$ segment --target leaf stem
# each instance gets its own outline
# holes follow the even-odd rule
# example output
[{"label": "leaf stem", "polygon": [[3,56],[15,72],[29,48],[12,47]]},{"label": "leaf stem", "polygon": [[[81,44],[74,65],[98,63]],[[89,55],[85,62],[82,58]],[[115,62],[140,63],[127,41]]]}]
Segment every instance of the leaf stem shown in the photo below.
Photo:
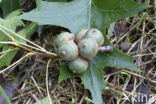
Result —
[{"label": "leaf stem", "polygon": [[122,70],[122,71],[126,72],[135,76],[141,78],[145,80],[147,80],[155,84],[156,84],[156,81],[153,80],[142,76],[130,71],[123,69]]}]

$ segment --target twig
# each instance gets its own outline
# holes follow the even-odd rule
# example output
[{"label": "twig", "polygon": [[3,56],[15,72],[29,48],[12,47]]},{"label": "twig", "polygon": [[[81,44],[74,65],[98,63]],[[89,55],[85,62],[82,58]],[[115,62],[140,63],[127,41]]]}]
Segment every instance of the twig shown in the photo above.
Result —
[{"label": "twig", "polygon": [[150,79],[142,76],[130,71],[123,69],[121,70],[125,72],[126,72],[140,78],[142,78],[156,84],[156,81]]},{"label": "twig", "polygon": [[[45,49],[34,43],[27,39],[26,39],[23,37],[14,32],[15,31],[10,30],[7,28],[1,25],[0,26],[0,27],[7,31],[8,31],[18,37],[24,40],[37,47],[44,51],[47,51]],[[6,34],[10,36],[7,32]],[[11,39],[12,39],[12,38],[11,37]]]},{"label": "twig", "polygon": [[51,53],[50,54],[46,52],[44,53],[38,52],[30,49],[24,46],[17,44],[11,44],[25,50],[29,52],[31,52],[35,54],[36,55],[45,57],[50,58],[58,57],[57,56],[57,54]]},{"label": "twig", "polygon": [[42,97],[44,97],[38,85],[33,76],[31,76],[32,81],[33,81],[37,88],[37,89]]},{"label": "twig", "polygon": [[49,99],[50,103],[51,104],[52,104],[52,102],[49,91],[48,82],[48,71],[49,65],[51,61],[51,59],[49,59],[47,64],[46,71],[46,83],[47,95]]},{"label": "twig", "polygon": [[1,31],[6,35],[13,41],[15,41],[15,39],[5,31],[4,30],[0,28]]},{"label": "twig", "polygon": [[83,96],[80,101],[79,104],[83,104],[82,103],[86,95],[83,95]]},{"label": "twig", "polygon": [[126,91],[121,88],[110,83],[106,81],[105,81],[107,85],[111,88],[114,88],[109,90],[111,90],[116,89],[120,91],[121,92],[125,92],[123,93],[128,94],[130,93]]},{"label": "twig", "polygon": [[4,72],[18,63],[27,57],[31,55],[35,55],[33,53],[29,53],[27,54],[21,58],[17,61],[12,64],[6,68],[0,71],[0,73],[3,73]]},{"label": "twig", "polygon": [[113,46],[111,45],[107,46],[105,46],[99,47],[98,51],[101,52],[112,52],[113,50]]},{"label": "twig", "polygon": [[4,42],[0,41],[1,44],[9,44],[15,46],[24,50],[30,52],[34,53],[36,55],[45,57],[50,58],[58,57],[57,56],[57,54],[48,52],[47,51],[43,53],[42,52],[38,52],[26,47],[15,42]]}]

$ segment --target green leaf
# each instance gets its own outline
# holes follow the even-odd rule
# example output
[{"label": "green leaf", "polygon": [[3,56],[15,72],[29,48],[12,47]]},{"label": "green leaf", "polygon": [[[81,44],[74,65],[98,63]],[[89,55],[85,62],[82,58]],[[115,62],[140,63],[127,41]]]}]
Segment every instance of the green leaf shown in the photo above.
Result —
[{"label": "green leaf", "polygon": [[99,65],[101,64],[95,61],[97,61],[96,59],[92,59],[89,64],[89,68],[88,69],[86,73],[85,71],[85,73],[80,76],[82,77],[80,77],[86,89],[89,89],[93,98],[94,103],[97,104],[102,104],[102,100],[101,91],[105,89],[106,89],[106,85],[104,81],[102,70],[104,68],[103,65]]},{"label": "green leaf", "polygon": [[19,0],[2,0],[1,4],[0,2],[0,7],[2,7],[3,13],[4,17],[5,16],[15,10],[19,9],[20,8],[19,4]]},{"label": "green leaf", "polygon": [[[38,26],[36,23],[32,23],[27,26],[25,26],[25,28],[18,32],[19,35],[25,38],[29,38],[32,34],[33,33],[34,33]],[[26,41],[22,39],[18,38],[20,37],[15,37],[15,40],[20,43],[26,44]]]},{"label": "green leaf", "polygon": [[36,104],[50,104],[50,99],[47,97],[35,103]]},{"label": "green leaf", "polygon": [[36,0],[38,5],[37,4],[37,8],[27,13],[23,13],[23,15],[19,16],[22,19],[33,21],[39,24],[40,25],[44,25],[48,24],[53,25],[57,25],[68,28],[72,30],[72,32],[75,32],[83,28],[89,27],[88,26],[88,14],[89,0],[75,0],[72,2],[65,3],[63,2],[58,2],[60,3],[54,2],[47,2],[39,0]]},{"label": "green leaf", "polygon": [[15,31],[17,26],[24,26],[24,24],[21,19],[14,18],[17,16],[22,12],[19,10],[13,12],[7,16],[6,17],[5,19],[1,18],[0,19],[0,24],[12,30],[13,31]]},{"label": "green leaf", "polygon": [[[139,12],[140,11],[145,9],[149,7],[148,3],[140,4],[131,0],[75,0],[71,2],[65,3],[59,2],[59,3],[40,1],[42,0],[36,0],[38,5],[37,4],[37,8],[27,13],[23,13],[23,15],[19,16],[19,18],[32,21],[37,23],[40,25],[48,25],[46,24],[53,25],[57,25],[62,26],[68,28],[74,33],[75,33],[80,30],[80,29],[85,28],[95,27],[102,30],[107,26],[115,21],[122,19],[126,17],[132,16]],[[49,13],[50,11],[50,15]]]},{"label": "green leaf", "polygon": [[1,93],[3,97],[4,97],[8,104],[12,104],[4,90],[0,84],[0,95]]},{"label": "green leaf", "polygon": [[8,47],[6,44],[5,46],[4,44],[3,49],[1,53],[3,54],[0,54],[0,67],[5,66],[9,66],[11,62],[11,61],[16,54],[18,50],[18,48]]}]

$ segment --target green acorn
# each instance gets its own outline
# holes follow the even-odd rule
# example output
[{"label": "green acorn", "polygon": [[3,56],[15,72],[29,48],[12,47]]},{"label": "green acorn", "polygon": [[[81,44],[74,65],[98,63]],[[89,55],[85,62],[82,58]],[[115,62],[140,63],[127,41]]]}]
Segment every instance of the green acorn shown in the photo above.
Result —
[{"label": "green acorn", "polygon": [[72,40],[74,39],[74,35],[68,32],[63,32],[59,34],[56,39],[55,43],[58,48],[60,44],[60,43],[65,41]]},{"label": "green acorn", "polygon": [[88,30],[86,34],[86,37],[93,38],[95,41],[96,39],[96,43],[97,41],[99,48],[104,42],[104,38],[102,33],[97,29],[93,28],[93,29]]},{"label": "green acorn", "polygon": [[64,60],[69,61],[74,60],[78,55],[78,48],[76,44],[72,41],[65,41],[61,43],[58,48],[58,53],[60,57]]},{"label": "green acorn", "polygon": [[68,64],[70,71],[71,71],[76,74],[80,74],[86,71],[88,67],[88,62],[85,60],[79,57],[76,58],[76,59],[68,63]]},{"label": "green acorn", "polygon": [[88,30],[89,29],[84,29],[80,30],[75,36],[75,39],[76,43],[77,43],[84,38]]},{"label": "green acorn", "polygon": [[98,50],[98,45],[96,41],[94,39],[90,38],[85,38],[83,39],[78,43],[79,51],[80,56],[84,58],[89,60],[97,54]]}]

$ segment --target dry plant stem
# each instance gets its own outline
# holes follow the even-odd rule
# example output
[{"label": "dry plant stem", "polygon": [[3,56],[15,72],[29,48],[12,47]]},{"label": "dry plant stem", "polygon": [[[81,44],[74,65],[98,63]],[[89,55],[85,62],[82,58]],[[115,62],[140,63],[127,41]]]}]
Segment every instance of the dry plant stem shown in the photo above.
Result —
[{"label": "dry plant stem", "polygon": [[5,31],[4,30],[0,28],[1,31],[5,34],[13,41],[15,41],[15,39]]},{"label": "dry plant stem", "polygon": [[24,96],[29,95],[30,95],[30,93],[34,92],[35,94],[36,90],[37,89],[34,89],[30,91],[23,94],[21,94],[17,96],[12,98],[12,101],[19,99]]},{"label": "dry plant stem", "polygon": [[75,86],[75,80],[73,79],[74,80],[70,79],[71,82],[73,86],[74,90],[75,103],[77,104],[77,96],[76,91],[77,93]]},{"label": "dry plant stem", "polygon": [[31,92],[30,94],[34,99],[37,103],[39,100],[36,95]]},{"label": "dry plant stem", "polygon": [[0,44],[9,44],[20,48],[26,51],[34,53],[35,55],[42,56],[48,58],[52,58],[57,57],[57,54],[52,53],[48,52],[43,52],[45,53],[35,51],[30,49],[31,48],[28,48],[15,42],[4,42],[0,41]]},{"label": "dry plant stem", "polygon": [[78,104],[82,104],[84,99],[85,99],[85,96],[87,95],[83,95],[83,96]]},{"label": "dry plant stem", "polygon": [[0,73],[2,73],[6,71],[7,70],[20,62],[24,59],[29,56],[34,55],[33,53],[29,53],[27,54],[21,58],[17,61],[12,64],[6,68],[0,71]]},{"label": "dry plant stem", "polygon": [[117,90],[126,94],[128,94],[130,93],[126,91],[121,88],[110,83],[106,81],[107,85],[111,88],[110,90],[116,89]]},{"label": "dry plant stem", "polygon": [[152,55],[156,55],[156,52],[154,53],[143,54],[139,54],[132,57],[134,57],[147,56]]},{"label": "dry plant stem", "polygon": [[47,50],[44,51],[40,49],[33,46],[32,46],[25,44],[17,42],[12,42],[18,45],[25,46],[25,47],[33,49],[40,52],[50,54],[56,56],[57,56],[57,54],[46,51]]},{"label": "dry plant stem", "polygon": [[142,78],[151,82],[155,84],[156,84],[156,81],[150,79],[142,76],[130,71],[123,69],[121,70],[125,72],[126,72],[140,78]]},{"label": "dry plant stem", "polygon": [[112,52],[113,50],[113,46],[111,45],[107,46],[105,46],[99,47],[98,51],[101,52]]},{"label": "dry plant stem", "polygon": [[[26,39],[23,37],[14,32],[15,31],[10,30],[7,28],[1,25],[0,26],[0,27],[7,31],[11,32],[11,33],[20,38],[24,40],[37,47],[44,51],[47,51],[45,49],[34,43],[27,39]],[[5,34],[10,37],[10,35],[6,32]],[[12,38],[11,37],[11,39],[12,39]],[[14,38],[13,39],[14,41]]]},{"label": "dry plant stem", "polygon": [[46,85],[47,95],[49,99],[50,103],[51,104],[52,104],[52,101],[50,95],[49,89],[48,85],[49,87],[48,82],[49,82],[48,79],[48,71],[49,65],[51,61],[51,59],[49,59],[47,64],[46,71]]},{"label": "dry plant stem", "polygon": [[31,78],[37,88],[38,91],[42,97],[44,97],[39,87],[39,86],[35,80],[33,76],[31,76]]},{"label": "dry plant stem", "polygon": [[[122,92],[130,96],[130,95],[144,95],[146,94],[140,93],[136,93],[133,91],[133,94],[132,93],[132,92],[129,92],[124,90],[120,87],[112,84],[106,81],[105,81],[107,85],[108,85],[110,89],[106,90],[107,91],[115,91],[121,93]],[[137,85],[136,89],[138,87]]]},{"label": "dry plant stem", "polygon": [[1,52],[0,51],[0,55],[3,54],[13,51],[19,48],[12,48],[14,49],[9,49],[5,51]]},{"label": "dry plant stem", "polygon": [[20,48],[29,52],[31,52],[35,54],[35,55],[42,56],[48,58],[53,58],[58,56],[56,54],[52,54],[51,52],[51,54],[47,53],[43,53],[35,51],[21,45],[17,44],[12,44]]}]

